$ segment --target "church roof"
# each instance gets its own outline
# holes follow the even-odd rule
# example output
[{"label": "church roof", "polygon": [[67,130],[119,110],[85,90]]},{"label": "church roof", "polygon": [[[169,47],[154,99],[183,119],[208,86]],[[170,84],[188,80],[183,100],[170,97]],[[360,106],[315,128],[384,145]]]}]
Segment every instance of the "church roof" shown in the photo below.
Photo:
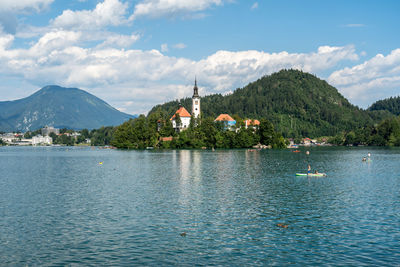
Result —
[{"label": "church roof", "polygon": [[214,120],[217,121],[236,121],[228,114],[221,114]]},{"label": "church roof", "polygon": [[173,120],[175,118],[175,114],[179,114],[180,117],[191,117],[190,113],[182,106],[175,112],[175,113],[171,118],[170,120]]}]

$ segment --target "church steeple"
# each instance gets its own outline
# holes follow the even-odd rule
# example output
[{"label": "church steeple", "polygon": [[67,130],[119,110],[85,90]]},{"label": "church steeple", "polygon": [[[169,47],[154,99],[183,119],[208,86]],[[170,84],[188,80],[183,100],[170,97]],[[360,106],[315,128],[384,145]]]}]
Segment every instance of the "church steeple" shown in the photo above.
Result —
[{"label": "church steeple", "polygon": [[195,77],[195,83],[193,91],[194,89],[194,91],[192,99],[192,114],[195,118],[199,118],[200,114],[200,98],[198,93],[197,80]]},{"label": "church steeple", "polygon": [[195,97],[199,97],[198,92],[197,81],[196,77],[195,80],[194,90],[193,99]]}]

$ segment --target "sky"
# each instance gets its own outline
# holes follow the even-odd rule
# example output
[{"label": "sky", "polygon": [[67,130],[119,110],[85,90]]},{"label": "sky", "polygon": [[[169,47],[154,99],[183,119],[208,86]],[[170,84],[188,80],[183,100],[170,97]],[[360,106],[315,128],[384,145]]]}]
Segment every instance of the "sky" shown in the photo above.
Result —
[{"label": "sky", "polygon": [[119,110],[131,114],[147,113],[154,105],[185,97],[191,97],[196,76],[201,96],[217,93],[227,94],[260,78],[285,68],[297,69],[312,73],[334,86],[352,103],[364,109],[377,100],[400,95],[400,0],[337,0],[333,1],[309,0],[131,0],[0,0],[0,101],[20,99],[28,96],[46,85],[55,85],[80,88],[99,97]]}]

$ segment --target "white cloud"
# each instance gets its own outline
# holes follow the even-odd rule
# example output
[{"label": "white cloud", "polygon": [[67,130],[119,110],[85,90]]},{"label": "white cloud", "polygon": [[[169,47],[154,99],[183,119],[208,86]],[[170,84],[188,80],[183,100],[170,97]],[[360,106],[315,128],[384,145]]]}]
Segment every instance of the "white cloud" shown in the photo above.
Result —
[{"label": "white cloud", "polygon": [[144,0],[135,6],[134,13],[131,18],[132,19],[139,17],[144,17],[144,16],[156,18],[159,17],[173,17],[179,14],[184,14],[203,11],[213,6],[218,6],[223,4],[223,0]]},{"label": "white cloud", "polygon": [[14,13],[30,11],[34,11],[38,12],[48,7],[54,0],[1,0],[0,3],[0,10],[3,10],[10,11]]},{"label": "white cloud", "polygon": [[255,2],[251,7],[252,10],[257,9],[259,5],[258,2]]},{"label": "white cloud", "polygon": [[1,31],[0,33],[0,53],[11,46],[14,40],[14,36],[10,34],[1,34]]},{"label": "white cloud", "polygon": [[175,44],[173,47],[173,48],[178,49],[183,49],[187,47],[184,43],[177,43],[179,44]]},{"label": "white cloud", "polygon": [[109,33],[106,39],[103,43],[98,46],[99,48],[106,47],[117,47],[126,48],[130,46],[138,40],[140,39],[140,36],[135,34],[129,35],[123,35],[119,34]]},{"label": "white cloud", "polygon": [[79,10],[81,11],[64,10],[62,14],[54,19],[52,22],[52,26],[57,28],[68,29],[91,29],[98,28],[111,25],[116,26],[128,23],[128,21],[125,17],[126,13],[127,13],[128,3],[124,3],[117,0],[104,0],[104,2],[98,3],[94,10]]},{"label": "white cloud", "polygon": [[63,48],[71,46],[77,43],[81,37],[81,33],[72,31],[55,31],[47,33],[42,37],[41,37],[35,45],[31,47],[31,51],[35,56],[42,55],[46,55]]},{"label": "white cloud", "polygon": [[365,106],[371,104],[372,101],[383,97],[387,97],[399,94],[400,80],[400,49],[396,49],[386,56],[379,54],[363,63],[350,68],[348,67],[334,72],[328,77],[328,82],[340,88],[342,92],[354,102],[360,105]]},{"label": "white cloud", "polygon": [[95,48],[83,48],[78,45],[83,36],[81,32],[65,31],[56,31],[46,34],[28,49],[10,49],[13,39],[11,35],[0,35],[0,73],[20,78],[40,87],[49,84],[59,84],[63,86],[71,86],[85,89],[104,99],[117,107],[123,102],[132,101],[137,105],[122,107],[131,113],[146,112],[155,104],[185,96],[190,96],[193,85],[193,76],[197,75],[201,94],[223,93],[242,86],[263,76],[284,68],[295,68],[314,73],[332,68],[339,62],[345,60],[356,60],[358,57],[352,46],[340,47],[320,47],[317,52],[307,53],[268,53],[261,51],[243,51],[239,52],[219,51],[202,60],[196,61],[184,58],[169,57],[156,50],[145,51],[141,50],[108,48],[107,46],[99,46]]}]

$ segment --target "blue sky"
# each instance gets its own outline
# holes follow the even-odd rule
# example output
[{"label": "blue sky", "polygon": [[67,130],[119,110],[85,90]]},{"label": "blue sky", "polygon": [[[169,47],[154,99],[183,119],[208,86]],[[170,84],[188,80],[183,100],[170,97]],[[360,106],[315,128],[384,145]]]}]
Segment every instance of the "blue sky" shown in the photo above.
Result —
[{"label": "blue sky", "polygon": [[227,93],[250,82],[284,68],[294,68],[313,73],[333,85],[354,104],[365,108],[378,99],[399,95],[400,89],[400,1],[350,0],[346,1],[296,0],[140,0],[136,1],[114,0],[73,0],[69,1],[53,0],[1,0],[0,8],[0,101],[22,98],[49,84],[80,88],[96,95],[122,111],[129,113],[145,113],[156,104],[191,95],[194,77],[198,78],[200,94]]}]

